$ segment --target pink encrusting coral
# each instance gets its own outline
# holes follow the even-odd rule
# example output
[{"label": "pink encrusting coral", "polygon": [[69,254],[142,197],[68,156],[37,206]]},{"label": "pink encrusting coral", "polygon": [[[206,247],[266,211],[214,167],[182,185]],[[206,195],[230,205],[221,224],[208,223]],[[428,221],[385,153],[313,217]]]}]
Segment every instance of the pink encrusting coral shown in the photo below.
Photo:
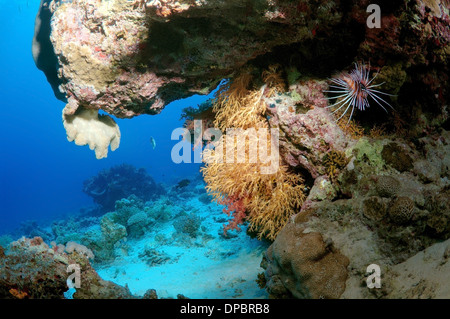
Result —
[{"label": "pink encrusting coral", "polygon": [[[110,11],[105,11],[103,5],[93,5],[88,2],[82,1],[75,4],[68,4],[62,5],[54,13],[52,23],[52,42],[57,56],[61,65],[60,73],[65,79],[63,88],[69,101],[71,112],[75,112],[78,106],[102,109],[119,117],[131,117],[144,113],[158,113],[160,108],[166,103],[157,96],[158,89],[165,84],[184,82],[179,77],[175,76],[170,77],[158,76],[151,70],[142,71],[142,65],[132,57],[139,53],[147,38],[147,28],[144,12],[123,10],[120,5]],[[117,19],[122,22],[116,24]]]},{"label": "pink encrusting coral", "polygon": [[[281,153],[285,162],[291,166],[305,170],[314,178],[325,174],[326,170],[322,160],[322,155],[332,150],[337,150],[342,151],[353,142],[347,138],[342,130],[336,123],[334,118],[326,108],[327,102],[322,92],[327,85],[323,80],[319,82],[310,82],[303,84],[298,84],[292,88],[294,92],[301,92],[296,94],[282,95],[266,99],[266,103],[270,112],[269,123],[271,127],[280,128],[280,145]],[[272,109],[270,105],[277,105]],[[316,103],[311,106],[311,102]]]}]

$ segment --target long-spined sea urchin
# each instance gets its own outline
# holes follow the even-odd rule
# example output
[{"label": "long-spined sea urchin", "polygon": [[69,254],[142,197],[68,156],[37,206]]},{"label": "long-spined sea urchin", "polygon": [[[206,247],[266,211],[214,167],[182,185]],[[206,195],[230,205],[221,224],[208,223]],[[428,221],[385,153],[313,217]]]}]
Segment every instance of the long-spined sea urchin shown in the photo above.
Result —
[{"label": "long-spined sea urchin", "polygon": [[393,95],[374,89],[384,84],[384,82],[379,84],[372,84],[378,74],[378,73],[371,79],[369,79],[370,68],[363,64],[355,63],[355,69],[348,73],[341,74],[339,77],[330,79],[333,84],[328,86],[334,90],[327,90],[326,93],[337,93],[340,95],[326,98],[328,99],[339,99],[334,103],[326,108],[339,107],[331,113],[333,114],[345,107],[345,110],[337,121],[339,121],[348,111],[351,107],[351,114],[348,121],[349,124],[354,112],[355,107],[362,111],[369,107],[369,97],[377,103],[383,110],[387,112],[386,108],[381,104],[383,103],[394,110],[392,106],[379,95],[393,96]]}]

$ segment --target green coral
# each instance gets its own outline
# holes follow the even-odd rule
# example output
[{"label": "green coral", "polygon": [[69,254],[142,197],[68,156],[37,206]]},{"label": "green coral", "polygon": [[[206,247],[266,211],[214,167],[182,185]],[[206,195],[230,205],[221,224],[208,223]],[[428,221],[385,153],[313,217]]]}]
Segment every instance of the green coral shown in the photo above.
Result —
[{"label": "green coral", "polygon": [[400,89],[403,85],[407,78],[407,71],[406,73],[404,63],[400,62],[392,65],[387,65],[382,68],[374,82],[374,84],[379,84],[383,83],[383,90],[390,93],[395,95],[399,93]]},{"label": "green coral", "polygon": [[351,150],[351,151],[355,157],[355,160],[360,163],[365,163],[371,167],[374,171],[378,172],[383,170],[385,163],[381,155],[381,152],[383,148],[383,141],[375,140],[370,141],[368,138],[364,137],[359,139],[355,146]]}]

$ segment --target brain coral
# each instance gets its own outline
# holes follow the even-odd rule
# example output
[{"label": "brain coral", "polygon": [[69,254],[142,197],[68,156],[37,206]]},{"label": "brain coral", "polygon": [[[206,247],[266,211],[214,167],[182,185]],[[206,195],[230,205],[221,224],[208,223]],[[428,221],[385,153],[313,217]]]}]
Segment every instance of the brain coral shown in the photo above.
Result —
[{"label": "brain coral", "polygon": [[411,218],[413,214],[415,205],[413,201],[408,197],[398,197],[391,202],[391,206],[389,210],[389,215],[392,221],[396,224],[404,224],[408,222]]},{"label": "brain coral", "polygon": [[376,181],[376,189],[379,196],[384,197],[392,197],[396,195],[400,187],[400,182],[395,178],[391,176],[383,175],[381,176],[377,176]]}]

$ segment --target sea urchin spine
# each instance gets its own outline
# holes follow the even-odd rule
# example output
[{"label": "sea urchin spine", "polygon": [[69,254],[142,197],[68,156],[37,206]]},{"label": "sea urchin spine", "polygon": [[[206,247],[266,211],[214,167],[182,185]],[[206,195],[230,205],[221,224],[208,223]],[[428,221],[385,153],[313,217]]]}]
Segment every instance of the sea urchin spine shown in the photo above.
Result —
[{"label": "sea urchin spine", "polygon": [[338,99],[338,101],[332,105],[331,105],[326,108],[339,107],[331,113],[335,113],[341,109],[346,108],[337,121],[339,121],[348,111],[351,107],[351,114],[348,121],[349,124],[354,112],[355,107],[362,111],[369,107],[369,97],[377,103],[382,108],[387,112],[386,108],[381,104],[383,103],[393,109],[393,107],[380,96],[382,95],[393,96],[393,95],[374,89],[384,84],[384,82],[376,85],[372,84],[378,73],[373,78],[369,80],[370,68],[363,64],[359,64],[355,63],[355,69],[349,73],[345,73],[336,78],[329,79],[334,84],[332,85],[328,86],[334,90],[324,91],[328,93],[337,93],[340,95],[326,98],[328,99]]}]

